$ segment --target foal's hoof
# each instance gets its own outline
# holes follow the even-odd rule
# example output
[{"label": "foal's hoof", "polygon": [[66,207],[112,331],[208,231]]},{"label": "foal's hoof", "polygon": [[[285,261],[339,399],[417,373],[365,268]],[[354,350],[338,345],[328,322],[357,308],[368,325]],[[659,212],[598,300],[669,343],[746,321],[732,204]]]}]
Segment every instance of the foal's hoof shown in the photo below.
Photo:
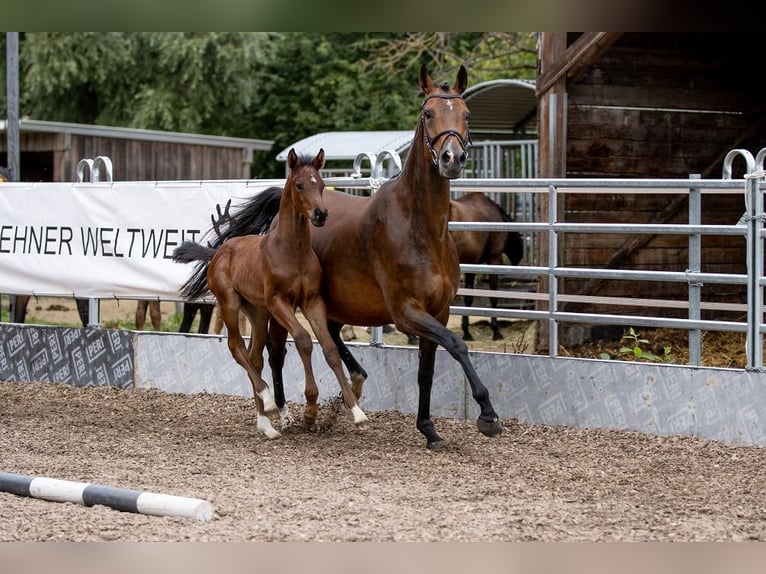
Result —
[{"label": "foal's hoof", "polygon": [[500,422],[496,419],[493,421],[487,421],[480,418],[477,421],[477,426],[479,431],[486,436],[490,437],[499,436],[502,432],[502,426]]}]

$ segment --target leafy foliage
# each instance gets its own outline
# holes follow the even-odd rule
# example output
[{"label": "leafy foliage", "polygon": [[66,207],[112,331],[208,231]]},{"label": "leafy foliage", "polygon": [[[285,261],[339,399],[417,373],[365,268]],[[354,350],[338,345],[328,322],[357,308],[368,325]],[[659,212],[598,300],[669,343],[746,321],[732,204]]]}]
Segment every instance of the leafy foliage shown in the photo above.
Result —
[{"label": "leafy foliage", "polygon": [[530,77],[535,67],[534,33],[413,33],[121,32],[23,33],[20,38],[20,78],[21,116],[47,120],[223,135],[275,140],[273,151],[255,158],[253,177],[282,177],[284,169],[273,156],[296,140],[321,131],[341,130],[408,129],[414,126],[419,98],[417,75],[421,63],[426,63],[435,79],[453,78],[458,63],[467,64],[471,83],[499,77]]}]

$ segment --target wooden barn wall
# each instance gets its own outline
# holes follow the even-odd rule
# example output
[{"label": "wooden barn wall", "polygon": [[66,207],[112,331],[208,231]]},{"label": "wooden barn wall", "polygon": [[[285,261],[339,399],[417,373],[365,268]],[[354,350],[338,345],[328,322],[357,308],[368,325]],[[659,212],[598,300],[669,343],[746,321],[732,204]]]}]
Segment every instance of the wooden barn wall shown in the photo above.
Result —
[{"label": "wooden barn wall", "polygon": [[62,166],[61,181],[74,181],[77,162],[83,158],[94,158],[100,155],[107,156],[112,160],[115,180],[170,180],[193,179],[234,179],[249,178],[249,159],[242,148],[230,148],[196,145],[76,135],[71,135],[68,147],[60,147],[61,160],[56,163]]},{"label": "wooden barn wall", "polygon": [[[603,56],[567,86],[567,177],[686,178],[693,172],[707,178],[721,178],[722,159],[731,148],[744,147],[754,153],[766,145],[766,109],[762,91],[755,87],[762,61],[755,40],[745,34],[670,34],[640,33],[622,35]],[[688,240],[685,236],[571,235],[565,237],[561,254],[564,265],[611,268],[685,271],[688,267]],[[672,195],[570,195],[566,196],[561,213],[568,222],[643,223],[688,223],[688,200]],[[688,285],[626,281],[601,282],[569,279],[564,286],[565,293],[674,299],[686,298]],[[723,238],[703,237],[702,271],[714,273],[745,273],[744,240],[736,237]],[[743,195],[703,195],[702,224],[736,224],[744,210]],[[703,301],[745,302],[742,287],[703,286]],[[605,306],[575,305],[566,308],[589,312],[609,311]],[[621,313],[643,315],[645,309],[620,308]],[[662,313],[684,316],[686,312],[669,310]],[[570,34],[569,43],[577,36]]]}]

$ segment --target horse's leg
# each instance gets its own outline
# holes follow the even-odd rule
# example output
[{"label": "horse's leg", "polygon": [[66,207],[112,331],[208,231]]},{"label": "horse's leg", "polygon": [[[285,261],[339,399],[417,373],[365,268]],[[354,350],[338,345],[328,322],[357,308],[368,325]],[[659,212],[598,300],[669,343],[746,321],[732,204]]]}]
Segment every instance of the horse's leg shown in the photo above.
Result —
[{"label": "horse's leg", "polygon": [[12,322],[17,323],[24,323],[27,311],[27,307],[30,300],[32,296],[26,295],[16,295],[14,300],[12,317],[11,318]]},{"label": "horse's leg", "polygon": [[437,432],[430,417],[430,399],[434,373],[435,355],[437,345],[426,337],[420,336],[419,343],[418,387],[419,388],[418,409],[416,427],[427,438],[427,448],[437,450],[442,448],[448,444]]},{"label": "horse's leg", "polygon": [[[463,339],[467,341],[472,341],[473,339],[469,329],[469,316],[464,315],[462,318],[461,323],[463,334]],[[475,274],[471,273],[465,273],[465,289],[473,289],[475,284]],[[469,295],[464,295],[464,303],[466,307],[471,307],[473,304],[473,296]]]},{"label": "horse's leg", "polygon": [[[497,317],[493,315],[490,322],[493,335],[493,340],[502,340],[503,336],[499,328]],[[492,291],[497,291],[498,287],[498,274],[489,274],[489,286]],[[497,309],[498,305],[498,297],[490,297],[490,304],[493,309]]]},{"label": "horse's leg", "polygon": [[81,298],[76,298],[76,304],[78,311],[83,327],[87,327],[89,323],[89,300]]},{"label": "horse's leg", "polygon": [[278,408],[283,428],[294,424],[294,420],[291,415],[287,406],[284,392],[283,369],[286,353],[286,341],[288,332],[277,320],[271,319],[268,326],[267,349],[268,359],[272,375],[272,381],[276,404]]},{"label": "horse's leg", "polygon": [[[276,406],[268,386],[252,363],[243,338],[239,332],[240,296],[234,292],[218,295],[219,306],[228,334],[227,341],[230,352],[237,363],[245,369],[251,382],[256,403],[260,415],[276,410]],[[271,427],[270,423],[264,426],[259,415],[259,423],[258,427],[268,438],[275,438],[281,435]]]},{"label": "horse's leg", "polygon": [[209,331],[214,305],[207,303],[201,303],[200,306],[200,320],[198,329],[198,333],[203,334],[207,334]]},{"label": "horse's leg", "polygon": [[143,330],[145,323],[146,316],[148,303],[146,300],[139,300],[137,303],[135,317],[135,326],[136,330]]},{"label": "horse's leg", "polygon": [[[257,308],[246,304],[247,310],[239,315],[241,324],[241,317],[245,316],[245,321],[252,325],[250,341],[248,347],[248,355],[253,367],[261,378],[264,364],[263,353],[267,338],[268,331],[269,315],[268,311],[264,307]],[[258,411],[257,414],[257,429],[269,438],[276,438],[282,435],[274,429],[269,418],[264,412],[263,401],[255,394]]]},{"label": "horse's leg", "polygon": [[420,306],[411,303],[402,305],[394,315],[395,324],[400,330],[412,332],[421,338],[420,347],[421,356],[418,377],[419,390],[420,394],[417,427],[427,438],[429,448],[439,448],[444,442],[435,431],[430,416],[430,395],[433,378],[433,365],[435,358],[435,347],[423,341],[424,338],[436,345],[441,345],[455,359],[459,362],[470,384],[473,398],[479,406],[481,412],[477,421],[478,431],[487,436],[496,436],[502,432],[502,426],[489,398],[489,392],[478,376],[470,360],[465,342],[438,320],[424,311]]},{"label": "horse's leg", "polygon": [[345,406],[351,410],[355,424],[361,431],[369,427],[368,419],[357,403],[357,397],[346,379],[339,351],[328,330],[326,319],[326,311],[324,302],[320,297],[307,302],[302,311],[309,322],[322,349],[326,361],[335,375],[340,387]]},{"label": "horse's leg", "polygon": [[298,320],[291,305],[279,296],[275,296],[271,301],[270,311],[274,319],[280,322],[291,333],[295,345],[304,366],[304,394],[306,401],[304,412],[304,425],[311,428],[315,423],[318,413],[318,388],[315,380],[311,363],[311,355],[313,348],[313,342],[311,336]]},{"label": "horse's leg", "polygon": [[348,370],[351,382],[352,389],[358,400],[361,398],[364,383],[368,376],[367,371],[363,368],[352,354],[342,338],[340,332],[344,324],[333,321],[328,321],[328,330],[338,350],[341,359]]},{"label": "horse's leg", "polygon": [[223,320],[220,311],[220,309],[216,306],[215,318],[214,323],[213,329],[215,334],[220,334],[223,329]]},{"label": "horse's leg", "polygon": [[183,313],[182,320],[181,324],[179,328],[179,332],[185,333],[189,333],[191,331],[191,327],[198,308],[198,304],[194,303],[187,302],[183,304]]},{"label": "horse's leg", "polygon": [[161,331],[161,313],[160,302],[157,300],[152,300],[148,302],[148,306],[150,317],[150,319],[155,331]]}]

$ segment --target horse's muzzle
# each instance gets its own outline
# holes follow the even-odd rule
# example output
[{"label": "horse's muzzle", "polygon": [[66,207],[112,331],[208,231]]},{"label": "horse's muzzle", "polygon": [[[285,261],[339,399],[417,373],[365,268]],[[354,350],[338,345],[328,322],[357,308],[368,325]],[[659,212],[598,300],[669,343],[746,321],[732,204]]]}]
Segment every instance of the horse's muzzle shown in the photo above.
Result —
[{"label": "horse's muzzle", "polygon": [[459,178],[467,162],[467,153],[460,145],[445,145],[440,151],[438,159],[438,168],[441,177],[452,179]]},{"label": "horse's muzzle", "polygon": [[328,210],[326,209],[315,208],[311,215],[310,220],[313,225],[317,227],[321,227],[325,225],[328,214]]}]

